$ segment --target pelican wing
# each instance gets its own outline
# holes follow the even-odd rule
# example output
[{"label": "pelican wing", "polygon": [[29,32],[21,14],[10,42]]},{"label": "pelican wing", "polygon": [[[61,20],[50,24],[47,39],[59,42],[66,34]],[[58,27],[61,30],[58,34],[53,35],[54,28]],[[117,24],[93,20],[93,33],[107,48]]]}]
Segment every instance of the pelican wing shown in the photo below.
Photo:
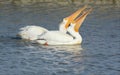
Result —
[{"label": "pelican wing", "polygon": [[32,40],[36,40],[38,36],[39,35],[40,35],[48,30],[44,28],[39,26],[27,26],[22,28],[21,28],[19,33],[17,34],[23,39]]}]

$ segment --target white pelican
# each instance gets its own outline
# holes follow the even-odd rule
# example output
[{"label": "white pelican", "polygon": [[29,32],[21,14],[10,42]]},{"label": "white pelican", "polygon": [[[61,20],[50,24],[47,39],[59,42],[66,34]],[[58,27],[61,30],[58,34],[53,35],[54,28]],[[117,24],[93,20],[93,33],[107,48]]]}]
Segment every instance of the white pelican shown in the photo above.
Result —
[{"label": "white pelican", "polygon": [[81,44],[82,40],[82,38],[80,34],[79,33],[79,29],[86,17],[90,12],[92,9],[89,9],[89,10],[85,12],[79,17],[73,21],[72,22],[68,28],[67,30],[69,33],[70,34],[66,34],[58,31],[48,31],[45,33],[44,34],[44,35],[39,36],[39,39],[35,41],[38,42],[36,43],[47,45],[70,45]]},{"label": "white pelican", "polygon": [[[30,40],[34,40],[38,39],[38,36],[43,34],[48,31],[48,30],[44,28],[39,26],[33,26],[35,25],[31,26],[27,26],[22,28],[20,28],[20,33],[19,31],[18,36],[22,38],[23,39]],[[60,32],[58,31],[65,33],[67,32],[67,28],[68,28],[70,23],[84,10],[87,6],[85,4],[85,6],[75,12],[71,15],[65,18],[62,19],[64,20],[60,23],[59,28],[60,29],[56,32]]]}]

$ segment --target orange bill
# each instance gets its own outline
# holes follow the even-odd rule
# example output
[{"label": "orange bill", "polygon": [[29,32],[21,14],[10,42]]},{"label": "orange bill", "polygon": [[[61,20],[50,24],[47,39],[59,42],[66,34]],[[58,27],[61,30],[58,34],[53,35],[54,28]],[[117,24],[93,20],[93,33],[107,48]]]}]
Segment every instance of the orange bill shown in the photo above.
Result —
[{"label": "orange bill", "polygon": [[67,20],[67,22],[65,26],[66,30],[67,29],[70,23],[80,14],[83,10],[87,8],[87,5],[85,5],[85,6],[80,9],[79,9],[75,12],[69,16],[63,19]]},{"label": "orange bill", "polygon": [[74,29],[77,33],[79,30],[79,29],[87,16],[92,10],[92,8],[84,12],[83,13],[83,14],[74,21],[73,22],[75,25]]}]

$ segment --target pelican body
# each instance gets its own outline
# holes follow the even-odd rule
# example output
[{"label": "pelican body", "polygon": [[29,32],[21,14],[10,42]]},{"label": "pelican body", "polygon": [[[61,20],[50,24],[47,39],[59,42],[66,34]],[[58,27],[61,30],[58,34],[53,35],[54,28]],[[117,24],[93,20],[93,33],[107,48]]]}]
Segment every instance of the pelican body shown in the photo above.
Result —
[{"label": "pelican body", "polygon": [[87,15],[90,13],[91,9],[85,12],[79,17],[70,23],[70,25],[67,29],[67,31],[69,34],[64,33],[57,31],[59,32],[53,31],[48,31],[45,33],[43,34],[45,35],[39,36],[39,40],[37,40],[37,43],[47,45],[70,45],[81,44],[82,40],[82,38],[80,34],[79,33],[79,29],[81,26]]},{"label": "pelican body", "polygon": [[[36,26],[34,25],[32,26],[28,26],[21,28],[20,29],[20,33],[19,31],[18,36],[22,38],[22,39],[31,40],[36,40],[40,38],[37,38],[41,35],[42,35],[47,32],[48,34],[49,32],[47,29],[40,26]],[[59,28],[59,30],[55,31],[51,31],[55,33],[53,34],[57,33],[56,34],[62,33],[60,32],[65,33],[67,32],[67,29],[72,21],[84,10],[87,6],[82,7],[84,8],[79,9],[69,16],[62,19],[64,20],[60,23]]]},{"label": "pelican body", "polygon": [[[59,26],[59,30],[56,30],[50,31],[42,27],[38,26],[27,26],[20,29],[21,30],[18,34],[22,39],[33,40],[35,40],[37,43],[45,45],[70,45],[81,44],[82,42],[82,38],[80,34],[79,35],[79,30],[82,24],[86,17],[90,12],[93,9],[90,9],[84,12],[82,11],[86,9],[86,6],[84,6],[84,7],[78,10],[71,15],[65,18],[63,18],[63,20],[61,24]],[[79,17],[77,16],[80,15]]]}]

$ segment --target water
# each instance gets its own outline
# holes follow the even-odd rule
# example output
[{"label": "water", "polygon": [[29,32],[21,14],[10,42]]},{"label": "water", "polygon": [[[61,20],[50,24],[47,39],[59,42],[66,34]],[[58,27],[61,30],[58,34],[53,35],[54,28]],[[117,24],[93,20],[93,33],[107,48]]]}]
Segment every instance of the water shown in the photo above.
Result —
[{"label": "water", "polygon": [[45,46],[33,43],[29,41],[26,41],[15,38],[17,33],[19,32],[19,28],[29,25],[35,25],[42,26],[50,30],[57,30],[58,28],[58,24],[63,20],[61,19],[69,15],[76,10],[82,6],[67,5],[69,6],[51,5],[47,5],[43,3],[39,5],[37,5],[20,7],[21,6],[8,5],[4,5],[0,6],[0,75],[120,75],[120,12],[120,8],[113,5],[108,5],[104,6],[99,5],[95,6],[96,5],[91,5],[94,9],[94,10],[87,18],[83,24],[80,30],[80,32],[83,38],[83,42],[82,45],[64,46]]}]

